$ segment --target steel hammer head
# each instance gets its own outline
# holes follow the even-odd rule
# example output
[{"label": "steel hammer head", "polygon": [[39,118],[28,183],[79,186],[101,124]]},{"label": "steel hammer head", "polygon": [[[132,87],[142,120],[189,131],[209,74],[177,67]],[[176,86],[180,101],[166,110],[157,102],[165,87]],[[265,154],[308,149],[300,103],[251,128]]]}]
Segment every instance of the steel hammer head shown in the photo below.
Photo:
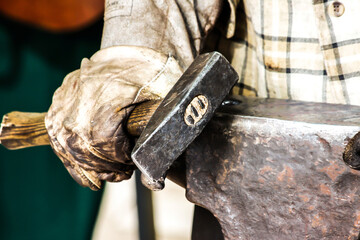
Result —
[{"label": "steel hammer head", "polygon": [[198,56],[180,78],[161,103],[149,121],[146,127],[137,141],[131,156],[134,162],[143,174],[144,180],[146,185],[153,190],[161,190],[164,186],[164,181],[167,171],[173,163],[187,147],[201,132],[216,110],[238,79],[238,75],[225,58],[219,52],[213,52]]}]

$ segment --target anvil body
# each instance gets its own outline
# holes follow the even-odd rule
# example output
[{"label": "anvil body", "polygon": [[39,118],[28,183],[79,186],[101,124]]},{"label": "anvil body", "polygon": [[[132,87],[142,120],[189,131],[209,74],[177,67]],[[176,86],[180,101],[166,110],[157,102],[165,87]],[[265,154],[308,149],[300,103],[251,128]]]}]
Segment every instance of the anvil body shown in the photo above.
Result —
[{"label": "anvil body", "polygon": [[360,229],[360,172],[351,169],[341,160],[344,148],[350,138],[360,131],[360,107],[355,106],[301,102],[271,99],[254,99],[238,98],[241,103],[221,108],[202,133],[189,147],[183,156],[186,163],[186,197],[192,202],[209,210],[219,221],[225,239],[357,239]]}]

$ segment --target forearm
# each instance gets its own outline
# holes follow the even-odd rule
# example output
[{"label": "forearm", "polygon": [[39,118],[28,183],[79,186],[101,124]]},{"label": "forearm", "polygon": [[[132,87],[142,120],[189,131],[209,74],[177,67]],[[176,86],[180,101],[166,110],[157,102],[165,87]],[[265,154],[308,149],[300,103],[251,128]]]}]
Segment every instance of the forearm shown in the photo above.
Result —
[{"label": "forearm", "polygon": [[179,62],[182,67],[187,67],[199,53],[203,41],[207,34],[213,27],[221,9],[222,0],[200,1],[194,5],[192,1],[178,0],[106,0],[105,7],[104,28],[101,48],[119,45],[131,45],[147,47],[175,57]]}]

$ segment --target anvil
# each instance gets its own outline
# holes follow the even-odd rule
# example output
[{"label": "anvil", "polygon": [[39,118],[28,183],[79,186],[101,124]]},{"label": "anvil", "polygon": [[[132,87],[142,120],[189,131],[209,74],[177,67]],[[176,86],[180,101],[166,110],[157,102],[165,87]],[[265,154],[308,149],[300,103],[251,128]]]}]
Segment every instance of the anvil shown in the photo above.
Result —
[{"label": "anvil", "polygon": [[[186,195],[188,200],[209,210],[218,219],[225,239],[358,239],[360,228],[360,172],[352,169],[343,162],[343,152],[350,139],[360,131],[360,107],[356,106],[305,102],[274,99],[242,98],[236,98],[239,104],[221,107],[198,138],[190,145],[183,156],[186,160]],[[205,239],[202,234],[214,230],[214,227],[198,232],[193,239]],[[214,239],[215,233],[208,233],[206,239]]]}]

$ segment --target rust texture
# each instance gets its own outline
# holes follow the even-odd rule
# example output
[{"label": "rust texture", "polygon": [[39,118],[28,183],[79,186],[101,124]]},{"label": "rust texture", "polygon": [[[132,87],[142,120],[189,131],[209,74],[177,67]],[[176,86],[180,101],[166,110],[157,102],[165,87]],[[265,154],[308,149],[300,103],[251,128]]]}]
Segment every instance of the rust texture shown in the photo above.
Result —
[{"label": "rust texture", "polygon": [[[334,119],[312,122],[316,114],[321,117],[322,113],[313,106],[309,108],[309,121],[306,121],[306,109],[298,113],[302,115],[302,122],[288,121],[291,110],[288,106],[292,104],[299,110],[299,105],[290,102],[282,101],[277,112],[274,102],[262,102],[262,107],[268,114],[256,113],[267,117],[243,116],[242,113],[250,113],[249,109],[239,109],[225,113],[218,113],[208,125],[200,136],[193,142],[185,153],[187,168],[187,199],[207,209],[215,215],[221,226],[225,239],[357,239],[360,229],[360,173],[348,167],[341,158],[347,141],[359,131],[359,127],[355,125],[356,117],[349,112],[348,116],[354,120],[348,125],[337,123]],[[269,111],[273,111],[275,115],[271,118]]]}]

